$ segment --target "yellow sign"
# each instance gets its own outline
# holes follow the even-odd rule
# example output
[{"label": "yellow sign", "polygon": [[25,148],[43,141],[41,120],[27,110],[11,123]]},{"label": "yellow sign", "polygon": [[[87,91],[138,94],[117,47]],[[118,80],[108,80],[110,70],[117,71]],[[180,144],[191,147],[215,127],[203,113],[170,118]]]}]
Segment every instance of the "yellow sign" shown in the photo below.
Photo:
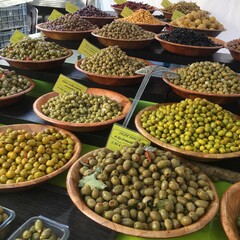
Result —
[{"label": "yellow sign", "polygon": [[133,12],[131,9],[125,6],[122,11],[121,14],[121,16],[126,17],[130,16]]},{"label": "yellow sign", "polygon": [[60,94],[75,91],[79,91],[83,92],[83,93],[87,91],[87,87],[61,74],[60,74],[53,88],[54,91]]},{"label": "yellow sign", "polygon": [[66,2],[65,9],[67,12],[72,13],[76,12],[79,8],[80,7],[76,6],[69,2]]},{"label": "yellow sign", "polygon": [[89,42],[85,39],[83,39],[78,49],[79,52],[87,57],[91,57],[92,56],[96,53],[100,51],[101,50]]},{"label": "yellow sign", "polygon": [[18,30],[15,30],[13,34],[10,39],[11,44],[12,43],[15,43],[23,39],[24,38],[29,37],[27,35]]},{"label": "yellow sign", "polygon": [[175,20],[183,16],[185,16],[185,14],[177,10],[176,9],[173,13],[171,20]]},{"label": "yellow sign", "polygon": [[114,124],[113,126],[106,145],[107,148],[113,151],[116,150],[120,150],[122,146],[128,146],[135,142],[140,142],[145,144],[146,145],[150,145],[150,141],[143,136],[137,132],[129,129],[123,126],[118,124]]},{"label": "yellow sign", "polygon": [[49,14],[48,20],[51,21],[52,21],[62,16],[63,16],[63,14],[55,9],[54,9],[50,15]]},{"label": "yellow sign", "polygon": [[126,0],[114,0],[114,2],[118,4],[122,4],[126,2]]},{"label": "yellow sign", "polygon": [[172,3],[168,0],[162,0],[161,5],[165,8],[167,8],[173,5],[173,3]]}]

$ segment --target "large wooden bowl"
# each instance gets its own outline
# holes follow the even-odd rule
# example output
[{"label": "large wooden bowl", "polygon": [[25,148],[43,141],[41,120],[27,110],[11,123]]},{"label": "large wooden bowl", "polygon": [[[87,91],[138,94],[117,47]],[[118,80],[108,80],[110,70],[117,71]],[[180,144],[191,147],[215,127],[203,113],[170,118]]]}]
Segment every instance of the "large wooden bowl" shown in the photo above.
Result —
[{"label": "large wooden bowl", "polygon": [[172,53],[185,56],[201,57],[206,56],[210,56],[212,55],[220,49],[224,47],[225,42],[219,39],[211,37],[209,37],[215,44],[219,44],[219,46],[212,46],[210,47],[196,46],[181,44],[179,44],[167,41],[160,38],[161,35],[166,33],[162,33],[157,35],[156,35],[155,39],[160,42],[161,46],[166,50]]},{"label": "large wooden bowl", "polygon": [[101,44],[105,46],[113,46],[117,45],[122,49],[140,49],[145,47],[149,45],[153,41],[155,37],[150,38],[146,39],[137,40],[117,39],[105,37],[98,35],[96,31],[95,31],[91,33],[94,37],[96,37]]},{"label": "large wooden bowl", "polygon": [[4,97],[0,97],[0,107],[4,107],[15,103],[19,101],[22,97],[32,90],[35,86],[35,84],[33,80],[29,78],[24,76],[24,78],[26,78],[31,84],[28,88],[21,92],[8,96]]},{"label": "large wooden bowl", "polygon": [[[81,150],[81,143],[79,139],[73,134],[72,133],[62,129],[55,127],[54,128],[61,133],[69,135],[71,139],[75,142],[74,153],[72,157],[65,165],[49,174],[43,176],[36,179],[31,180],[23,182],[7,184],[0,184],[0,192],[2,191],[6,192],[23,190],[31,188],[41,184],[62,173],[66,170],[79,158]],[[53,126],[38,124],[16,124],[12,125],[8,125],[0,126],[0,134],[10,128],[14,130],[25,130],[29,132],[36,132],[43,131],[50,128],[53,128]]]},{"label": "large wooden bowl", "polygon": [[80,194],[80,189],[78,186],[79,181],[81,178],[79,171],[81,165],[80,161],[83,162],[89,157],[93,155],[93,151],[86,154],[79,159],[79,161],[75,162],[69,170],[66,181],[67,190],[70,197],[73,202],[78,209],[84,214],[96,222],[103,226],[118,232],[134,236],[146,238],[166,238],[177,237],[185,235],[196,231],[200,229],[210,222],[216,214],[218,210],[219,206],[219,200],[214,184],[209,180],[210,186],[214,193],[215,198],[209,206],[208,210],[205,215],[200,218],[200,220],[188,226],[177,229],[171,230],[156,231],[142,230],[132,228],[121,225],[108,220],[102,217],[90,209],[85,203]]},{"label": "large wooden bowl", "polygon": [[[99,84],[110,86],[127,86],[136,84],[142,81],[142,80],[144,76],[139,74],[131,76],[112,76],[96,74],[90,72],[84,71],[86,70],[81,69],[80,65],[83,60],[82,58],[75,63],[75,68],[86,75],[90,80]],[[148,65],[152,65],[153,64],[145,60],[141,59],[143,61]]]},{"label": "large wooden bowl", "polygon": [[239,230],[236,225],[236,221],[240,214],[240,182],[237,182],[229,187],[224,193],[221,200],[220,207],[220,216],[222,225],[225,232],[229,240],[240,240],[240,237]]},{"label": "large wooden bowl", "polygon": [[240,51],[228,46],[226,42],[225,47],[225,48],[229,50],[230,53],[234,60],[235,59],[236,61],[240,61]]},{"label": "large wooden bowl", "polygon": [[83,18],[87,20],[93,24],[97,25],[100,28],[107,24],[111,23],[112,22],[119,17],[115,16],[104,17],[88,16],[80,16]]},{"label": "large wooden bowl", "polygon": [[[239,100],[240,100],[240,94],[221,94],[207,93],[190,90],[174,84],[167,78],[163,77],[162,79],[170,86],[174,93],[183,98],[183,99],[188,98],[192,99],[197,98],[204,98],[211,102],[221,105],[224,104],[235,102]],[[239,80],[240,82],[240,78],[239,76]],[[174,69],[171,70],[174,71]]]},{"label": "large wooden bowl", "polygon": [[67,58],[71,56],[73,54],[72,50],[68,49],[68,53],[67,55],[60,58],[58,58],[50,60],[22,60],[12,59],[0,56],[0,60],[1,58],[5,60],[12,66],[19,69],[30,70],[44,70],[57,68],[61,66]]},{"label": "large wooden bowl", "polygon": [[120,103],[123,107],[122,114],[117,117],[113,119],[102,122],[90,123],[76,123],[66,122],[51,118],[43,114],[42,109],[42,105],[43,105],[50,99],[58,95],[59,94],[55,92],[51,92],[44,95],[40,97],[34,102],[33,107],[34,112],[42,119],[46,121],[51,123],[56,126],[70,131],[79,132],[90,132],[100,130],[109,127],[115,123],[123,119],[126,115],[131,105],[131,101],[126,97],[119,93],[108,90],[96,88],[88,88],[86,93],[99,96],[106,96],[113,100],[115,100]]},{"label": "large wooden bowl", "polygon": [[92,29],[84,31],[69,31],[51,30],[47,29],[43,27],[44,25],[44,23],[41,23],[36,25],[36,28],[39,30],[48,38],[56,40],[63,40],[76,41],[80,41],[87,37],[91,36],[91,32],[96,29]]},{"label": "large wooden bowl", "polygon": [[[142,109],[136,116],[135,119],[135,125],[138,131],[144,136],[152,142],[164,149],[172,152],[187,159],[194,160],[192,161],[209,162],[217,161],[234,158],[239,158],[240,156],[240,151],[236,152],[227,153],[221,154],[218,153],[214,154],[197,152],[193,151],[189,151],[179,148],[167,143],[161,141],[150,134],[143,128],[141,122],[141,118],[142,114],[146,111],[155,111],[159,106],[168,105],[171,103],[165,103],[163,104],[159,104]],[[235,116],[240,119],[240,117],[236,115]]]}]

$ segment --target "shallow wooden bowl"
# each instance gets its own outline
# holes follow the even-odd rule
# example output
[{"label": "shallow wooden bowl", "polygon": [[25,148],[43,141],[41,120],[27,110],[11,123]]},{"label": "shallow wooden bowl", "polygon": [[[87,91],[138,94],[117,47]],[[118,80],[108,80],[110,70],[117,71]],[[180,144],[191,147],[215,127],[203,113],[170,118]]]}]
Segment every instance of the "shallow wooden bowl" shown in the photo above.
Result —
[{"label": "shallow wooden bowl", "polygon": [[88,88],[86,93],[99,96],[106,96],[113,100],[115,100],[120,103],[121,103],[123,107],[122,114],[117,117],[113,119],[102,122],[90,123],[76,123],[66,122],[51,118],[43,114],[42,109],[42,105],[44,105],[49,99],[54,97],[58,95],[59,94],[55,92],[51,92],[44,95],[40,97],[34,102],[33,107],[34,112],[42,119],[46,121],[51,123],[56,126],[70,131],[79,132],[90,132],[100,130],[109,127],[116,122],[117,122],[123,119],[126,115],[131,105],[131,101],[126,97],[119,93],[108,90],[96,88]]},{"label": "shallow wooden bowl", "polygon": [[16,94],[4,97],[0,97],[0,107],[4,107],[15,103],[19,101],[22,97],[32,90],[35,86],[35,84],[33,80],[29,78],[24,76],[24,78],[28,79],[28,80],[31,84],[29,88],[24,90],[24,91],[17,93]]},{"label": "shallow wooden bowl", "polygon": [[103,17],[89,16],[83,16],[81,17],[87,20],[93,24],[97,25],[100,28],[107,24],[108,24],[112,22],[119,17],[115,16]]},{"label": "shallow wooden bowl", "polygon": [[56,40],[61,40],[76,41],[80,41],[87,37],[91,36],[91,32],[95,30],[96,29],[92,29],[84,31],[69,31],[51,30],[47,29],[42,27],[44,23],[41,23],[36,25],[36,28],[39,30],[48,38]]},{"label": "shallow wooden bowl", "polygon": [[117,39],[105,37],[103,37],[97,34],[98,33],[94,31],[94,32],[90,33],[95,37],[96,37],[101,44],[105,46],[113,46],[117,45],[122,49],[139,49],[143,48],[147,46],[153,41],[155,37],[146,39],[139,40],[135,40]]},{"label": "shallow wooden bowl", "polygon": [[[114,7],[112,4],[111,6],[119,17],[123,17],[121,15],[121,13],[123,9],[123,8]],[[151,13],[155,13],[153,12],[158,11],[158,8],[153,7],[150,9],[145,9],[147,10]],[[135,11],[137,10],[133,10],[131,11]]]},{"label": "shallow wooden bowl", "polygon": [[232,48],[227,45],[227,42],[225,45],[225,48],[229,50],[230,53],[234,60],[235,59],[236,61],[240,61],[240,51]]},{"label": "shallow wooden bowl", "polygon": [[171,12],[169,12],[163,9],[159,9],[159,12],[160,10],[163,14],[165,19],[169,21],[171,21],[171,20],[173,13]]},{"label": "shallow wooden bowl", "polygon": [[[240,156],[240,151],[236,152],[222,154],[216,153],[218,154],[213,154],[197,152],[184,150],[167,143],[165,143],[156,138],[147,132],[142,126],[141,122],[141,118],[142,114],[146,111],[155,111],[159,106],[168,105],[172,103],[165,103],[163,104],[159,104],[142,109],[136,116],[135,119],[135,125],[138,131],[144,136],[152,142],[164,149],[172,152],[187,159],[194,160],[192,161],[206,162],[210,162],[217,161],[234,158],[239,158]],[[240,119],[240,117],[236,115],[235,116]]]},{"label": "shallow wooden bowl", "polygon": [[[132,76],[112,76],[96,74],[90,72],[84,71],[86,70],[81,69],[80,64],[83,59],[79,60],[75,63],[75,68],[85,74],[90,80],[99,84],[110,86],[126,86],[133,85],[138,83],[142,80],[144,76],[139,74]],[[141,59],[143,61],[148,65],[152,65],[151,63],[145,60]]]},{"label": "shallow wooden bowl", "polygon": [[160,24],[161,23],[157,24],[149,24],[137,23],[135,24],[147,31],[149,31],[155,33],[160,33],[162,30],[166,25],[167,24],[163,22]]},{"label": "shallow wooden bowl", "polygon": [[12,66],[19,69],[30,70],[44,70],[57,68],[61,66],[67,58],[71,56],[73,54],[72,50],[68,49],[68,53],[66,56],[59,58],[51,60],[34,60],[36,61],[28,60],[22,60],[12,59],[0,56],[0,60],[1,58],[5,60]]},{"label": "shallow wooden bowl", "polygon": [[134,236],[146,238],[166,238],[177,237],[185,235],[196,231],[200,229],[210,222],[216,214],[218,210],[219,206],[219,200],[214,184],[209,180],[210,186],[214,193],[215,198],[209,206],[208,210],[204,216],[200,218],[200,220],[188,226],[177,229],[171,230],[155,231],[145,230],[141,230],[128,227],[115,223],[104,218],[99,215],[90,209],[85,203],[80,194],[80,189],[78,186],[79,181],[81,178],[79,171],[81,164],[80,162],[85,162],[86,159],[92,155],[94,151],[91,151],[80,158],[79,161],[75,162],[69,170],[66,181],[67,190],[70,197],[73,202],[78,209],[84,214],[96,222],[103,226],[118,232]]},{"label": "shallow wooden bowl", "polygon": [[229,240],[240,240],[240,236],[239,231],[236,225],[236,221],[237,219],[240,214],[240,182],[237,182],[229,187],[224,193],[221,200],[220,207],[220,217],[223,228]]},{"label": "shallow wooden bowl", "polygon": [[166,33],[161,33],[157,35],[156,35],[155,39],[160,42],[161,46],[166,50],[172,53],[185,56],[201,57],[204,56],[210,56],[212,55],[220,49],[224,47],[225,42],[219,39],[211,37],[209,37],[215,44],[219,44],[219,46],[206,47],[202,46],[194,46],[182,44],[174,43],[161,39],[160,36]]},{"label": "shallow wooden bowl", "polygon": [[[28,189],[36,186],[41,184],[62,173],[66,170],[79,158],[81,150],[81,143],[79,139],[73,134],[72,133],[62,129],[55,127],[54,128],[57,129],[60,133],[64,133],[70,136],[74,141],[75,142],[74,153],[72,157],[67,163],[57,170],[56,170],[51,173],[33,180],[31,180],[23,182],[7,184],[0,184],[0,192],[4,192],[17,191]],[[0,134],[10,128],[14,130],[25,130],[29,132],[36,132],[43,131],[47,129],[52,128],[54,127],[53,126],[38,124],[16,124],[12,125],[8,125],[0,126]]]},{"label": "shallow wooden bowl", "polygon": [[[183,99],[188,98],[192,99],[197,98],[204,98],[211,102],[221,105],[224,104],[235,102],[239,100],[240,100],[240,94],[221,94],[207,93],[190,90],[174,84],[167,78],[163,77],[162,79],[170,86],[174,93],[183,98]],[[174,71],[174,69],[171,70]],[[239,80],[240,82],[240,77]]]}]

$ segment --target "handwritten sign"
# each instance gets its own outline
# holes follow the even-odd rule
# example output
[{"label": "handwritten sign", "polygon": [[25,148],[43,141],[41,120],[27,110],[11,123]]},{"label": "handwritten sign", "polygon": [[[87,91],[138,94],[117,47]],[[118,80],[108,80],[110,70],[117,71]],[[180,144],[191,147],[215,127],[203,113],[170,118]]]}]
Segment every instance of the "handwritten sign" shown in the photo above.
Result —
[{"label": "handwritten sign", "polygon": [[165,8],[167,8],[173,5],[173,3],[172,3],[168,0],[163,0],[161,3],[161,5]]},{"label": "handwritten sign", "polygon": [[185,14],[177,10],[176,9],[173,13],[171,20],[175,20],[183,16],[185,16]]},{"label": "handwritten sign", "polygon": [[126,17],[130,16],[133,12],[131,9],[125,6],[122,11],[121,14],[121,16]]},{"label": "handwritten sign", "polygon": [[91,57],[92,56],[96,53],[100,51],[101,50],[89,42],[85,39],[84,38],[80,45],[78,49],[79,52],[87,57]]},{"label": "handwritten sign", "polygon": [[66,2],[65,9],[67,12],[72,13],[76,12],[79,8],[80,7],[76,6],[69,2]]},{"label": "handwritten sign", "polygon": [[10,40],[11,43],[15,43],[22,40],[24,38],[29,37],[27,35],[18,30],[15,30],[13,34],[10,39]]},{"label": "handwritten sign", "polygon": [[52,21],[62,16],[63,16],[63,14],[55,9],[54,9],[50,15],[49,14],[48,20],[51,21]]},{"label": "handwritten sign", "polygon": [[114,0],[114,2],[118,4],[122,4],[126,2],[126,0]]}]

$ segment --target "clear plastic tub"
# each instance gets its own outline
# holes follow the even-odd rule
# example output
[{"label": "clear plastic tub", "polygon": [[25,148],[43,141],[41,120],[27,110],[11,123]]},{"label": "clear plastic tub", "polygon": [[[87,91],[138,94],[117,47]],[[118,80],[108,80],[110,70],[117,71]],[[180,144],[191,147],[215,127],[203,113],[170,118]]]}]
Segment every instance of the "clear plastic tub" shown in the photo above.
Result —
[{"label": "clear plastic tub", "polygon": [[60,239],[61,240],[67,240],[69,236],[69,228],[68,226],[57,222],[46,217],[39,215],[40,216],[35,216],[29,219],[14,232],[8,239],[9,240],[14,240],[22,235],[23,231],[28,230],[33,224],[34,226],[35,221],[38,219],[42,220],[43,222],[44,227],[51,228],[54,234],[55,233]]},{"label": "clear plastic tub", "polygon": [[14,220],[15,216],[15,212],[12,210],[8,208],[1,206],[8,215],[8,217],[5,221],[0,224],[0,239],[6,239],[6,235],[10,232],[11,227],[10,225],[13,220]]}]

